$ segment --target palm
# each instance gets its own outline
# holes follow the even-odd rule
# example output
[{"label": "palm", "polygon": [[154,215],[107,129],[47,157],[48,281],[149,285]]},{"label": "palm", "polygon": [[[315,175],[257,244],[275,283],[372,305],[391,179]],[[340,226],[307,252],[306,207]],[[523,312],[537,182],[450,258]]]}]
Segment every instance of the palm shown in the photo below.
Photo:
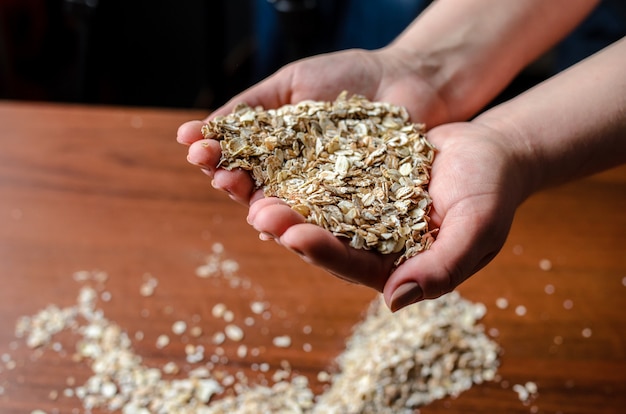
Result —
[{"label": "palm", "polygon": [[252,225],[261,232],[272,235],[285,247],[301,255],[313,264],[324,268],[338,277],[368,286],[380,291],[391,292],[399,285],[408,281],[418,281],[426,297],[436,297],[452,289],[483,266],[498,252],[504,241],[519,199],[516,192],[509,192],[510,197],[502,197],[503,189],[519,187],[511,184],[509,168],[506,163],[507,153],[499,144],[481,139],[480,135],[468,123],[440,127],[431,132],[430,138],[440,150],[433,166],[430,193],[433,199],[432,226],[441,230],[431,249],[409,260],[393,271],[393,262],[396,257],[382,255],[368,251],[357,251],[319,227],[305,223],[301,216],[276,199],[265,199],[258,201],[251,206],[249,219]]},{"label": "palm", "polygon": [[[325,269],[337,276],[385,292],[386,298],[400,285],[411,281],[419,284],[427,298],[436,297],[452,289],[487,263],[499,251],[509,229],[515,208],[520,201],[518,184],[506,160],[511,159],[510,150],[501,145],[502,140],[483,139],[491,132],[469,124],[449,124],[431,130],[428,137],[440,150],[434,161],[429,191],[433,200],[432,227],[440,230],[431,249],[415,256],[394,270],[394,256],[350,248],[347,243],[318,226],[304,222],[304,218],[279,200],[272,198],[264,198],[260,191],[256,191],[249,175],[242,170],[230,171],[216,168],[221,155],[219,144],[216,140],[204,140],[200,132],[203,121],[192,121],[179,128],[179,142],[190,145],[188,160],[202,167],[213,179],[214,187],[227,191],[235,201],[251,206],[248,221],[266,238],[273,238],[286,248],[301,255],[306,261]],[[407,107],[413,120],[435,125],[446,117],[445,107],[427,84],[412,76],[403,76],[402,66],[389,61],[381,65],[381,54],[350,51],[305,60],[286,67],[265,81],[246,91],[218,110],[212,116],[230,112],[236,103],[244,101],[253,106],[260,105],[270,108],[307,99],[332,100],[343,90],[361,94],[372,100],[385,101]],[[510,199],[501,195],[510,193]]]},{"label": "palm", "polygon": [[498,253],[509,231],[515,210],[521,200],[521,187],[515,164],[511,163],[511,149],[504,146],[503,141],[486,138],[489,132],[468,123],[444,125],[431,131],[428,138],[440,149],[434,163],[429,191],[433,200],[432,223],[441,230],[431,249],[411,259],[394,271],[385,287],[385,292],[394,291],[396,287],[410,280],[418,282],[426,298],[434,298],[451,290],[485,265]]}]

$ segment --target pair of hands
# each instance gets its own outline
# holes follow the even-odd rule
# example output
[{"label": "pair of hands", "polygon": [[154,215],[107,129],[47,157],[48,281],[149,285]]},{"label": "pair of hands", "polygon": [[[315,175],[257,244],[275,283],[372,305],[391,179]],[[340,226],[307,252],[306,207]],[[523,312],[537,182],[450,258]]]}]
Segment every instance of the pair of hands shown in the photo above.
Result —
[{"label": "pair of hands", "polygon": [[516,208],[523,199],[522,167],[516,157],[515,144],[509,137],[500,136],[496,129],[482,123],[444,123],[451,117],[444,101],[424,78],[416,76],[402,62],[383,51],[374,52],[354,51],[340,52],[302,60],[287,66],[269,78],[247,90],[213,113],[210,118],[230,112],[236,103],[244,101],[250,105],[274,108],[306,99],[333,100],[343,90],[363,95],[374,101],[384,101],[407,107],[413,121],[438,126],[428,131],[428,138],[438,149],[432,168],[429,192],[432,198],[431,227],[440,229],[431,248],[393,268],[394,256],[350,248],[345,242],[318,226],[304,222],[303,217],[277,198],[264,198],[261,190],[255,190],[251,177],[245,171],[227,171],[216,167],[222,154],[218,141],[204,139],[201,133],[202,121],[190,121],[179,127],[177,141],[189,146],[188,161],[199,166],[210,177],[215,188],[228,192],[232,199],[249,206],[248,222],[259,232],[261,239],[272,239],[310,263],[323,268],[340,278],[368,286],[384,293],[385,302],[394,311],[420,300],[434,298],[450,291],[493,259],[503,245],[511,225]]}]

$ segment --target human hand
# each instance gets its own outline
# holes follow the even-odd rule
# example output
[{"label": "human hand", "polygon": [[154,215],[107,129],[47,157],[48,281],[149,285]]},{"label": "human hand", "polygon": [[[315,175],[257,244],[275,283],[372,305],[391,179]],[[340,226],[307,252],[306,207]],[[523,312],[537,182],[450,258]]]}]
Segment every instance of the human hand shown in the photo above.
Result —
[{"label": "human hand", "polygon": [[[431,227],[440,229],[430,249],[413,257],[394,269],[395,255],[382,255],[375,252],[350,248],[347,241],[336,237],[319,226],[305,222],[303,217],[277,198],[264,198],[260,191],[252,195],[248,221],[259,233],[262,240],[272,239],[289,250],[298,254],[307,262],[325,269],[336,276],[384,292],[385,299],[391,309],[395,310],[421,299],[434,298],[450,291],[489,262],[499,251],[507,235],[516,209],[525,196],[523,165],[517,157],[516,145],[487,126],[470,123],[459,123],[440,126],[428,132],[429,140],[439,149],[432,167],[429,191],[432,198]],[[233,198],[241,201],[250,198],[251,190],[234,184],[231,188]]]},{"label": "human hand", "polygon": [[[308,99],[332,101],[345,89],[351,94],[360,94],[372,101],[388,102],[407,108],[413,122],[425,123],[430,127],[448,120],[448,110],[443,100],[425,77],[420,76],[410,64],[410,60],[404,55],[402,49],[390,47],[376,51],[352,50],[322,55],[302,60],[288,65],[269,78],[245,91],[214,112],[206,120],[230,113],[237,103],[244,102],[253,107],[259,105],[267,109],[274,108]],[[253,183],[249,175],[241,171],[228,171],[216,168],[220,158],[221,150],[217,141],[204,139],[200,131],[205,121],[189,121],[179,128],[177,139],[181,143],[190,146],[188,160],[192,163],[201,167],[205,173],[213,179],[212,183],[215,188],[228,192],[234,200],[247,205],[253,195]]]},{"label": "human hand", "polygon": [[253,107],[260,105],[267,109],[279,107],[286,104],[294,104],[304,100],[333,101],[344,89],[351,94],[361,94],[372,101],[389,102],[406,108],[414,122],[426,123],[429,128],[449,120],[447,107],[428,77],[425,71],[416,70],[414,63],[415,58],[402,49],[392,46],[374,51],[350,50],[324,54],[300,60],[286,66],[270,77],[233,98],[223,106],[212,113],[209,118],[230,113],[236,104],[244,102]]},{"label": "human hand", "polygon": [[[491,260],[502,246],[512,220],[515,209],[521,200],[517,185],[512,152],[492,130],[472,124],[450,124],[433,129],[427,135],[439,150],[434,163],[429,191],[433,200],[431,228],[440,228],[437,238],[430,249],[410,259],[394,270],[395,255],[384,255],[371,251],[350,248],[347,242],[316,225],[304,222],[303,217],[277,198],[265,198],[260,190],[255,190],[250,174],[241,170],[228,171],[216,167],[221,157],[221,150],[218,140],[204,139],[201,133],[202,121],[192,121],[181,126],[178,133],[179,142],[190,145],[188,159],[192,163],[198,165],[212,178],[214,187],[228,192],[232,199],[250,207],[248,222],[260,232],[261,239],[272,239],[312,264],[325,269],[336,276],[384,292],[387,303],[394,310],[420,299],[434,298],[451,290]],[[432,91],[428,92],[428,83],[407,74],[402,76],[401,65],[382,53],[351,51],[307,59],[288,66],[270,78],[240,95],[214,113],[212,117],[232,111],[232,106],[241,101],[270,108],[307,99],[332,100],[344,89],[364,95],[372,100],[386,101],[407,107],[413,120],[445,118],[445,107]],[[430,96],[421,102],[416,96]]]},{"label": "human hand", "polygon": [[506,239],[516,208],[524,198],[522,166],[516,157],[515,148],[489,128],[469,123],[461,123],[441,126],[429,132],[429,139],[439,150],[433,164],[429,192],[432,198],[431,227],[440,229],[430,249],[418,254],[394,269],[393,262],[397,256],[379,254],[375,252],[350,248],[346,241],[339,239],[320,227],[305,222],[303,217],[277,198],[263,198],[252,203],[248,217],[249,223],[262,234],[263,239],[273,239],[286,248],[298,254],[309,263],[323,268],[340,278],[371,287],[384,293],[385,300],[393,311],[419,300],[434,298],[450,291],[489,262],[498,252]]}]

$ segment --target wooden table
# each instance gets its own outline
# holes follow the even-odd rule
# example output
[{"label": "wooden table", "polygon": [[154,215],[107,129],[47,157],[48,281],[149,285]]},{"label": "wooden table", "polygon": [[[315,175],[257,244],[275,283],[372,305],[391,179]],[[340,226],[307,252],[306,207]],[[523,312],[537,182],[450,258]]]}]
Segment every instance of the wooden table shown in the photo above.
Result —
[{"label": "wooden table", "polygon": [[[323,390],[316,373],[329,368],[375,293],[345,283],[309,266],[271,242],[262,242],[245,221],[247,210],[211,188],[208,179],[185,161],[186,149],[175,142],[176,129],[183,121],[204,117],[203,112],[0,102],[0,364],[0,413],[27,413],[34,409],[65,413],[82,411],[79,399],[64,395],[64,390],[85,380],[90,373],[86,365],[72,359],[77,336],[61,332],[43,352],[31,349],[13,333],[19,316],[35,314],[48,305],[72,306],[82,285],[72,275],[79,270],[101,270],[109,276],[99,291],[104,315],[130,334],[134,349],[148,366],[161,366],[171,360],[185,368],[185,343],[203,343],[208,356],[215,348],[209,334],[224,324],[211,315],[214,304],[224,303],[242,327],[253,300],[271,304],[268,320],[258,316],[256,325],[246,328],[245,342],[260,349],[258,356],[237,357],[236,342],[222,344],[228,359],[225,370],[241,370],[255,380],[262,373],[250,367],[267,361],[273,369],[286,359],[294,370],[308,376],[316,393]],[[421,413],[618,413],[626,410],[626,166],[533,196],[521,207],[508,240],[498,258],[458,289],[465,298],[486,304],[488,311],[482,322],[503,349],[498,381],[478,385],[456,398],[446,398],[421,409]],[[200,278],[196,274],[218,244],[224,247],[223,260],[236,260],[244,284],[234,288],[224,278]],[[540,395],[529,405],[522,404],[511,386],[529,381],[537,383]],[[202,327],[204,334],[197,338],[172,334],[171,325],[179,320]],[[292,346],[283,349],[270,346],[274,335],[290,335]],[[159,283],[152,295],[143,296],[139,290],[150,276]],[[173,339],[163,350],[155,346],[157,336],[165,332]],[[495,304],[502,297],[510,304],[503,310]],[[540,269],[541,260],[550,260],[551,270]],[[525,315],[517,315],[519,305],[526,308]]]}]

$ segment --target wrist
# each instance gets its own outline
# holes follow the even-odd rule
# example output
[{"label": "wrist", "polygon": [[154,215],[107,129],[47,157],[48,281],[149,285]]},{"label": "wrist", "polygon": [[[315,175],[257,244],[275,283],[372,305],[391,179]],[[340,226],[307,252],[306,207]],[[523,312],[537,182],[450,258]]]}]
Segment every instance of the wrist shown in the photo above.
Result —
[{"label": "wrist", "polygon": [[405,72],[427,83],[446,108],[447,116],[441,123],[465,121],[477,114],[489,101],[499,93],[502,87],[508,80],[509,70],[499,71],[497,75],[491,76],[484,76],[487,70],[485,66],[489,60],[483,57],[486,53],[473,37],[460,32],[443,39],[435,40],[430,39],[429,43],[423,43],[424,36],[401,36],[383,50],[390,61],[395,61],[404,68]]},{"label": "wrist", "polygon": [[382,78],[380,84],[381,91],[385,91],[384,95],[401,96],[398,103],[406,106],[414,122],[425,123],[428,129],[444,123],[452,122],[456,119],[446,98],[442,93],[438,77],[439,68],[437,62],[419,56],[413,51],[392,44],[384,48],[373,52],[382,67]]},{"label": "wrist", "polygon": [[518,205],[534,193],[542,188],[541,184],[544,180],[542,176],[542,167],[545,163],[541,152],[527,136],[514,120],[500,112],[498,116],[493,116],[489,111],[474,119],[472,123],[482,126],[493,132],[506,155],[511,186],[515,187],[515,193],[518,197]]}]

